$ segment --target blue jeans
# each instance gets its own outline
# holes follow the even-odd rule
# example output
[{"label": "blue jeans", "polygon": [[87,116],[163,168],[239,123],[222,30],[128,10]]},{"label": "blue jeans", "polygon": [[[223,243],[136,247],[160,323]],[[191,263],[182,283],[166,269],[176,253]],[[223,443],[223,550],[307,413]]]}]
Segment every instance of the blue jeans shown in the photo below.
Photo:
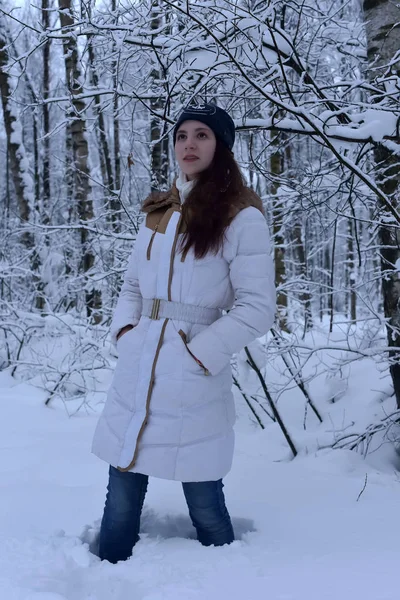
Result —
[{"label": "blue jeans", "polygon": [[[107,560],[112,563],[124,560],[131,556],[133,547],[139,539],[140,519],[148,483],[148,476],[138,473],[122,472],[110,465],[105,507],[100,529],[99,544],[99,555],[102,560]],[[219,546],[234,541],[234,533],[230,517],[225,505],[222,479],[217,481],[197,482],[183,482],[182,485],[192,522],[197,532],[197,538],[200,543],[206,546],[214,545]]]}]

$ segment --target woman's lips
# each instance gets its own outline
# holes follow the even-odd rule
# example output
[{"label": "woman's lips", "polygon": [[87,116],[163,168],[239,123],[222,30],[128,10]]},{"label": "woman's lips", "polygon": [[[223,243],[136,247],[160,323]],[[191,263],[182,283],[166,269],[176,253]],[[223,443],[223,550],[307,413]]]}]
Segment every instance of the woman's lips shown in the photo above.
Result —
[{"label": "woman's lips", "polygon": [[196,157],[192,157],[188,158],[190,157],[186,158],[185,157],[184,161],[191,162],[196,161],[194,160],[198,160],[198,158]]}]

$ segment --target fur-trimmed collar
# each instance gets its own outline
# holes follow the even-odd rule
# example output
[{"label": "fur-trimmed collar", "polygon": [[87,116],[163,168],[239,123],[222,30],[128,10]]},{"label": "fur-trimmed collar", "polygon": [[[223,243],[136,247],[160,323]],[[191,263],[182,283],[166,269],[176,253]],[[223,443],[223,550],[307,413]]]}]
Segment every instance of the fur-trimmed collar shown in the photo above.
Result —
[{"label": "fur-trimmed collar", "polygon": [[174,181],[172,187],[167,191],[154,191],[143,201],[141,209],[143,212],[148,213],[163,207],[168,207],[174,204],[180,205],[181,203],[178,190]]},{"label": "fur-trimmed collar", "polygon": [[[180,206],[181,203],[178,190],[174,180],[174,182],[169,191],[157,191],[153,192],[143,201],[141,210],[146,213],[150,213],[163,207],[169,207],[175,204],[176,205]],[[229,218],[233,218],[241,210],[249,206],[253,206],[265,214],[261,199],[252,189],[245,187],[238,202],[231,206]]]}]

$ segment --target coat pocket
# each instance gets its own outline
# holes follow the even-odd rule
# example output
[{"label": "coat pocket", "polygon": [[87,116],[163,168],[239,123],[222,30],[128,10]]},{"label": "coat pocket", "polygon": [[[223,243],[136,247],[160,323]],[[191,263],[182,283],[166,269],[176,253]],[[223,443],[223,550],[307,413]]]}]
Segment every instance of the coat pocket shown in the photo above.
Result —
[{"label": "coat pocket", "polygon": [[132,328],[128,330],[118,337],[116,348],[117,346],[117,351],[119,351],[122,340],[128,336],[128,338],[130,333],[135,330],[136,326],[133,326]]},{"label": "coat pocket", "polygon": [[210,371],[204,366],[201,362],[191,351],[188,346],[186,333],[181,329],[178,332],[180,336],[182,339],[187,351],[200,368],[201,368],[205,375],[211,375]]}]

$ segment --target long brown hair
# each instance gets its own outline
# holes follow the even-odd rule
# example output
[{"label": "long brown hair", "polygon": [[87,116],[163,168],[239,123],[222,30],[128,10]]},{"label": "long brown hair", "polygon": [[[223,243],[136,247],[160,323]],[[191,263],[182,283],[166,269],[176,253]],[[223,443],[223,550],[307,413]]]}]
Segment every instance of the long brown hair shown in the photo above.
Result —
[{"label": "long brown hair", "polygon": [[192,190],[182,205],[182,214],[186,224],[186,231],[182,237],[179,250],[185,253],[192,247],[196,258],[202,258],[207,252],[212,251],[216,255],[223,242],[225,229],[229,224],[232,217],[232,206],[240,203],[246,186],[243,176],[232,152],[221,142],[217,139],[215,153],[212,162],[209,167],[200,173]]}]

